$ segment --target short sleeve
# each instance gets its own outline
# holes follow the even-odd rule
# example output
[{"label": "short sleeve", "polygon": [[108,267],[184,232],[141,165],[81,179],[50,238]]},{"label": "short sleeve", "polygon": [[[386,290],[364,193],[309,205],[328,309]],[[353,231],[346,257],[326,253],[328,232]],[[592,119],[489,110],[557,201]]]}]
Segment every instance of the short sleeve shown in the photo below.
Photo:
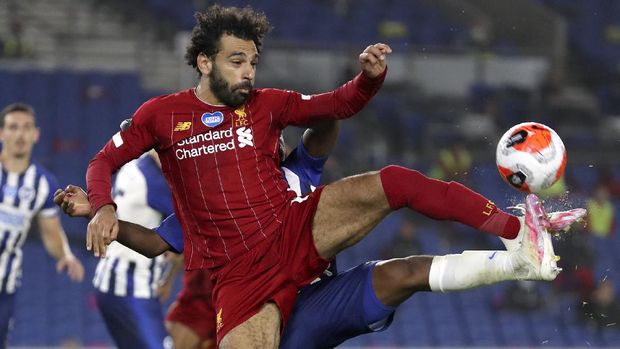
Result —
[{"label": "short sleeve", "polygon": [[327,157],[321,157],[317,158],[310,155],[303,144],[303,137],[298,145],[280,165],[289,169],[303,180],[307,181],[312,186],[317,187],[320,183],[321,178],[324,166],[327,160]]},{"label": "short sleeve", "polygon": [[167,242],[173,252],[178,253],[182,253],[184,249],[184,243],[182,230],[179,222],[175,214],[172,214],[162,221],[162,223],[154,229],[160,236],[163,240]]},{"label": "short sleeve", "polygon": [[44,201],[38,214],[44,217],[53,217],[59,215],[59,210],[53,201],[54,192],[59,188],[58,182],[54,175],[49,172],[42,169],[41,180],[47,182],[47,193]]}]

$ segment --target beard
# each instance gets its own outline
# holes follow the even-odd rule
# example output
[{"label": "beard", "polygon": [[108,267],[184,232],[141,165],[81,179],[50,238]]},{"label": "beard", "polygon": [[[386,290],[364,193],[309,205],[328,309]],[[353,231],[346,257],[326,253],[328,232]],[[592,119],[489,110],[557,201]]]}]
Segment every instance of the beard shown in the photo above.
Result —
[{"label": "beard", "polygon": [[245,81],[236,85],[231,86],[223,77],[216,65],[214,64],[211,72],[209,75],[209,86],[214,95],[223,103],[227,106],[232,107],[238,107],[244,104],[250,98],[250,93],[242,92],[238,91],[243,88],[250,90],[253,88],[251,81]]}]

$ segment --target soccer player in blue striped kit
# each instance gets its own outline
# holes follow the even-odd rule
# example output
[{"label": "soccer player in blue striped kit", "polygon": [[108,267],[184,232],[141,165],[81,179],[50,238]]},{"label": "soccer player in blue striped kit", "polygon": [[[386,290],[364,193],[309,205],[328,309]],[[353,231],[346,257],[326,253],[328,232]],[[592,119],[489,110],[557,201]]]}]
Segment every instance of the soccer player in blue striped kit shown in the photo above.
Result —
[{"label": "soccer player in blue striped kit", "polygon": [[[105,257],[99,261],[93,281],[97,303],[108,330],[119,349],[131,349],[135,348],[148,349],[173,348],[164,324],[163,311],[158,291],[170,266],[164,255],[148,258],[116,242],[112,242]],[[114,185],[114,198],[119,210],[119,218],[150,228],[158,226],[164,218],[173,213],[171,193],[162,175],[157,154],[152,151],[122,167],[117,175]]]},{"label": "soccer player in blue striped kit", "polygon": [[0,347],[5,348],[15,306],[15,294],[20,286],[23,254],[22,248],[33,220],[37,221],[45,249],[57,262],[56,268],[58,272],[66,271],[71,280],[80,282],[83,278],[84,270],[81,264],[72,253],[67,242],[67,238],[61,224],[58,210],[53,201],[53,192],[58,188],[56,179],[48,170],[31,161],[32,149],[39,139],[40,131],[36,124],[35,110],[30,106],[22,103],[15,103],[7,106],[0,113],[0,140],[2,144],[2,150],[0,154]]},{"label": "soccer player in blue striped kit", "polygon": [[[282,337],[280,348],[330,348],[358,335],[385,330],[391,324],[396,307],[416,292],[421,291],[444,292],[462,290],[507,280],[545,280],[551,277],[541,272],[543,259],[538,256],[553,256],[553,247],[545,225],[551,230],[567,230],[574,221],[583,217],[585,211],[581,209],[553,213],[542,219],[547,222],[536,222],[545,246],[534,245],[524,228],[515,240],[503,240],[508,251],[466,251],[461,254],[442,256],[414,256],[383,261],[371,261],[340,273],[335,273],[335,263],[316,281],[300,290],[291,319]],[[318,186],[326,158],[334,143],[337,132],[337,123],[326,123],[325,128],[307,131],[303,140],[281,165],[290,187],[303,201],[303,196]],[[119,241],[146,255],[155,256],[167,250],[179,251],[183,249],[182,230],[174,216],[169,216],[156,230],[159,236],[151,230],[119,220]],[[79,188],[70,185],[65,191],[56,192],[55,200],[70,215],[78,216],[91,214],[91,208],[83,191]],[[526,202],[527,216],[538,217],[545,211],[533,212],[539,205],[531,195]]]}]

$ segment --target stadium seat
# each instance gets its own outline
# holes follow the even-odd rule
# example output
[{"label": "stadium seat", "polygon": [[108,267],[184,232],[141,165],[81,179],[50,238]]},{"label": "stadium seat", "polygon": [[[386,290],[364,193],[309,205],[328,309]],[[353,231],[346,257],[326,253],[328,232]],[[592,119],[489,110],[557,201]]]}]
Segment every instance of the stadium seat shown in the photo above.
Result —
[{"label": "stadium seat", "polygon": [[510,346],[529,346],[534,344],[534,338],[531,337],[532,333],[528,321],[524,315],[507,311],[500,311],[497,315],[499,328],[503,336],[503,344]]},{"label": "stadium seat", "polygon": [[0,84],[0,102],[4,105],[15,102],[19,100],[20,86],[20,81],[17,74],[15,72],[0,70],[0,81],[3,81]]}]

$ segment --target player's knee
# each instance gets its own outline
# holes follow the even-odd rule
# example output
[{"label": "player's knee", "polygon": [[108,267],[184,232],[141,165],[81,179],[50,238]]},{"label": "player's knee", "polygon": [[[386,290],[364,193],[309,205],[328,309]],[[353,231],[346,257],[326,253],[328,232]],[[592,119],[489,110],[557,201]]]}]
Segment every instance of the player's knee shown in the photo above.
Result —
[{"label": "player's knee", "polygon": [[378,206],[378,203],[382,202],[384,196],[384,192],[381,183],[381,176],[379,171],[372,171],[360,175],[349,177],[353,183],[353,187],[344,189],[351,190],[344,195],[354,195],[357,202],[362,205],[367,205],[374,208]]},{"label": "player's knee", "polygon": [[416,291],[428,290],[428,277],[430,269],[430,265],[432,261],[432,257],[426,256],[409,256],[411,257],[401,258],[390,261],[391,265],[388,272],[386,273],[387,277],[391,279],[390,283],[403,290]]},{"label": "player's knee", "polygon": [[380,172],[380,178],[385,197],[391,208],[395,210],[405,207],[415,208],[416,204],[427,199],[426,195],[421,195],[433,181],[418,171],[399,166],[391,165],[383,168]]},{"label": "player's knee", "polygon": [[373,275],[373,285],[377,298],[385,305],[396,307],[407,299],[416,292],[423,291],[431,291],[428,282],[428,276],[432,257],[426,256],[413,256],[405,258],[399,258],[381,262],[376,266]]},{"label": "player's knee", "polygon": [[173,340],[174,346],[175,349],[201,349],[200,345],[201,339],[197,334],[190,329],[184,325],[180,324],[176,322],[170,322],[166,321],[166,327],[169,333]]},{"label": "player's knee", "polygon": [[382,168],[379,172],[382,177],[395,178],[399,178],[403,179],[404,178],[408,180],[412,180],[418,179],[420,180],[430,178],[420,172],[416,170],[407,168],[402,166],[394,165],[389,165]]},{"label": "player's knee", "polygon": [[413,256],[405,258],[407,263],[408,269],[406,280],[409,287],[418,291],[425,291],[429,290],[429,282],[428,284],[430,268],[432,261],[432,257],[428,256]]}]

